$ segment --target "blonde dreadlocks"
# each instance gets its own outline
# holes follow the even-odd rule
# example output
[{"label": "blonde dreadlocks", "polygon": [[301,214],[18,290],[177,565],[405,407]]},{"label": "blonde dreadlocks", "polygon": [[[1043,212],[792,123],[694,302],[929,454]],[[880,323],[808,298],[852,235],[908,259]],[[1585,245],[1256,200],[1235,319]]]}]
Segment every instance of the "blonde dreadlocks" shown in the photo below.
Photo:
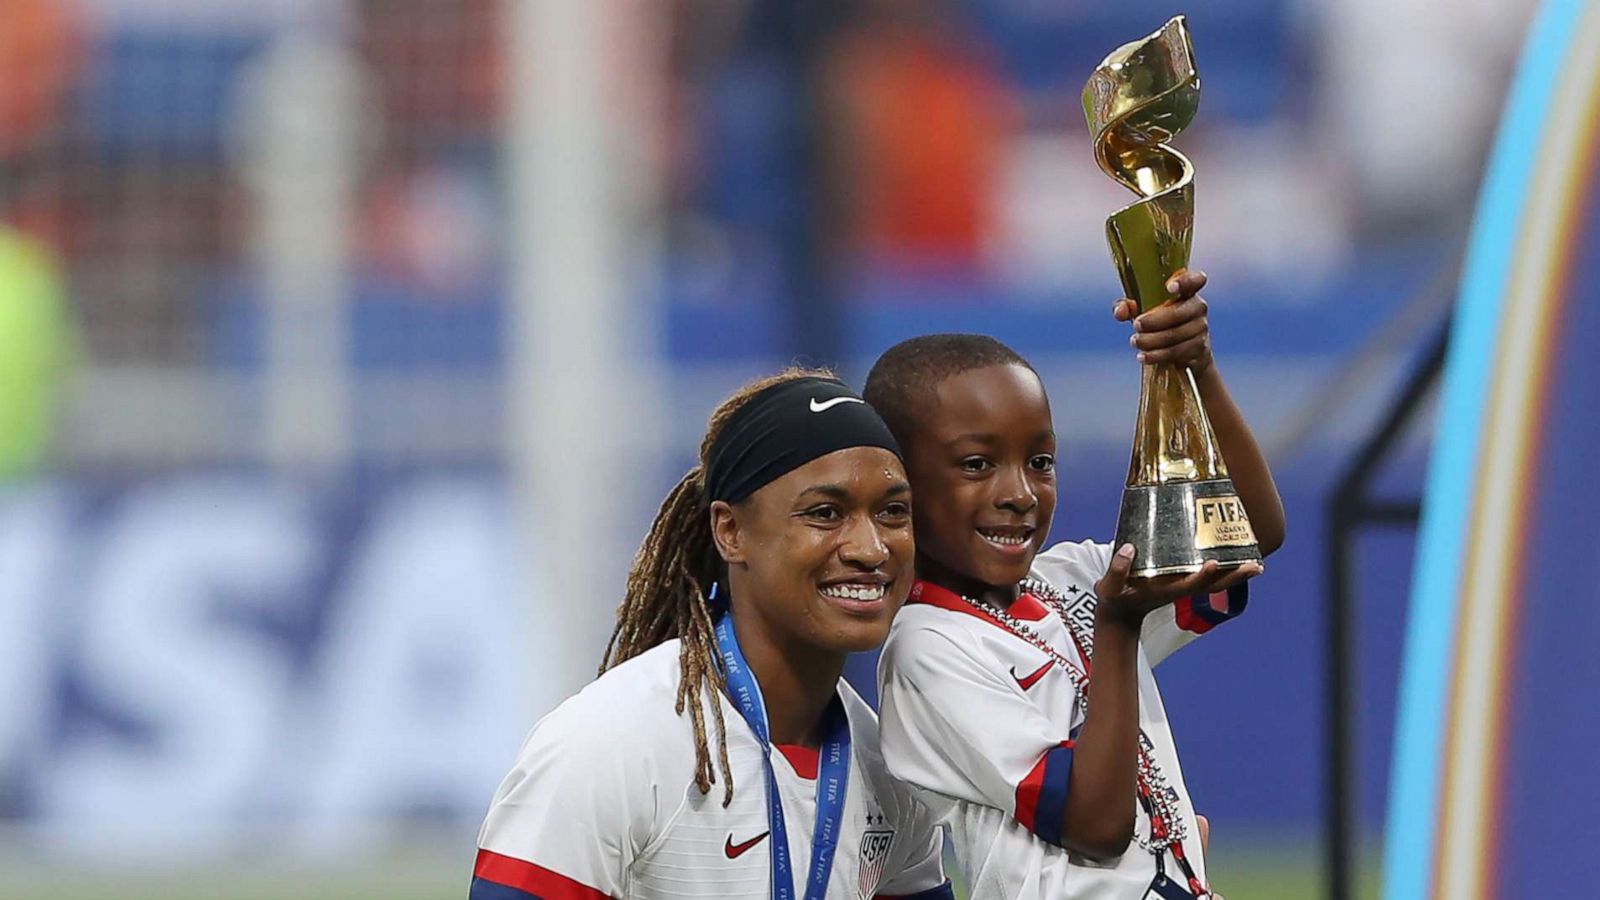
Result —
[{"label": "blonde dreadlocks", "polygon": [[[828,370],[793,368],[749,384],[714,409],[699,450],[699,463],[684,476],[663,502],[634,560],[612,634],[600,669],[601,673],[668,640],[679,639],[681,672],[676,704],[679,716],[688,708],[696,741],[695,784],[706,795],[716,780],[708,744],[702,693],[707,688],[713,696],[725,690],[725,678],[707,595],[720,576],[723,565],[713,542],[705,479],[710,453],[730,417],[755,395],[776,384],[810,377],[835,378]],[[721,703],[713,699],[711,706],[718,736],[718,758],[724,781],[724,807],[731,803],[733,786]]]}]

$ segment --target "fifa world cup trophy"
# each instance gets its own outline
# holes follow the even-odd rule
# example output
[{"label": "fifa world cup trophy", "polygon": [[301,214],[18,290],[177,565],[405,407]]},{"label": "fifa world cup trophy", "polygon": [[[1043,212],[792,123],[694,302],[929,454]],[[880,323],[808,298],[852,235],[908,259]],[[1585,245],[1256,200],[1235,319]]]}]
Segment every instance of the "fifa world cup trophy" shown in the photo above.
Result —
[{"label": "fifa world cup trophy", "polygon": [[[1179,15],[1151,35],[1114,50],[1094,71],[1081,97],[1099,167],[1141,198],[1111,215],[1106,222],[1108,244],[1126,294],[1146,312],[1167,301],[1166,281],[1189,262],[1193,223],[1193,167],[1189,160],[1166,144],[1194,119],[1201,89],[1186,20]],[[1143,577],[1198,571],[1209,558],[1226,568],[1261,560],[1256,539],[1226,469],[1192,374],[1185,366],[1144,364],[1130,467],[1117,526],[1116,547],[1130,541],[1137,548],[1132,575]]]}]

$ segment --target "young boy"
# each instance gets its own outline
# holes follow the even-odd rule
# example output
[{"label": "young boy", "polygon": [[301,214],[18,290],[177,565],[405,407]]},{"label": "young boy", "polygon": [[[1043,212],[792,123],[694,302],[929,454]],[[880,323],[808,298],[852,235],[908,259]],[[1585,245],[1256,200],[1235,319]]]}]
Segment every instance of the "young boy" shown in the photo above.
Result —
[{"label": "young boy", "polygon": [[[882,747],[891,774],[913,786],[948,826],[974,898],[1182,898],[1209,895],[1199,831],[1151,668],[1194,637],[1244,610],[1246,580],[1261,571],[1255,564],[1220,573],[1213,563],[1191,576],[1128,580],[1134,548],[1067,542],[1040,553],[1054,513],[1056,439],[1047,398],[1037,374],[1019,355],[990,337],[938,334],[906,341],[884,353],[870,373],[864,395],[881,413],[902,447],[914,494],[917,585],[893,625],[880,662]],[[1193,371],[1227,465],[1265,555],[1281,545],[1285,519],[1268,466],[1212,363],[1200,273],[1178,273],[1168,286],[1172,301],[1139,317],[1132,301],[1118,301],[1115,317],[1133,321],[1140,361],[1183,364]]]}]

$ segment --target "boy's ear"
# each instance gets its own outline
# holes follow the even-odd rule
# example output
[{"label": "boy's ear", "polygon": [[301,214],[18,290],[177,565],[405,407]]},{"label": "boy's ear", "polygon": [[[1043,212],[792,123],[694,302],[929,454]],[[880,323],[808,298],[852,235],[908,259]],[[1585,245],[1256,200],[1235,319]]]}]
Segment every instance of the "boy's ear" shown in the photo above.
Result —
[{"label": "boy's ear", "polygon": [[709,512],[712,537],[720,556],[729,565],[739,564],[745,561],[741,530],[738,523],[736,512],[730,503],[720,500],[711,502]]}]

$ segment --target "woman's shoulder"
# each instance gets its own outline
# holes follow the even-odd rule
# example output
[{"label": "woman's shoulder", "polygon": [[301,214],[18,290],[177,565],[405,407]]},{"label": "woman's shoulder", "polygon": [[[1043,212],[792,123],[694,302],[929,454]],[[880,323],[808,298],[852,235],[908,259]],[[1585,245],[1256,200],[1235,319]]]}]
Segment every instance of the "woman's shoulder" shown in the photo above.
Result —
[{"label": "woman's shoulder", "polygon": [[[681,666],[679,642],[672,639],[607,670],[536,723],[532,734],[546,747],[560,747],[564,752],[595,753],[621,746],[629,747],[630,754],[670,757],[693,756],[693,728],[687,709],[681,716],[676,709]],[[707,702],[708,691],[702,690],[702,703]]]}]

